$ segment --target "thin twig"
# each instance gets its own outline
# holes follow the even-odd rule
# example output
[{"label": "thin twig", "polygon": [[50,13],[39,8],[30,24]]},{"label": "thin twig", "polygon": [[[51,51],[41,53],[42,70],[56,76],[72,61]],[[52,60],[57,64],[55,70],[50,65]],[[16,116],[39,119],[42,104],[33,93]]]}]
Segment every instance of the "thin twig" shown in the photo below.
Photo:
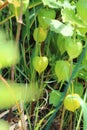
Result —
[{"label": "thin twig", "polygon": [[[20,15],[17,19],[18,24],[17,28],[16,41],[16,46],[18,49],[18,45],[20,37],[21,30],[21,26],[23,22],[22,21],[22,10],[23,4],[22,0],[21,0],[20,11]],[[21,100],[20,105],[21,115],[20,116],[22,128],[23,130],[27,130],[26,122],[24,117],[24,113],[23,102]],[[14,80],[14,72],[15,66],[13,64],[12,68],[11,75],[12,80]]]},{"label": "thin twig", "polygon": [[62,117],[61,118],[60,129],[61,130],[63,129],[63,124],[65,112],[65,108],[63,107]]}]

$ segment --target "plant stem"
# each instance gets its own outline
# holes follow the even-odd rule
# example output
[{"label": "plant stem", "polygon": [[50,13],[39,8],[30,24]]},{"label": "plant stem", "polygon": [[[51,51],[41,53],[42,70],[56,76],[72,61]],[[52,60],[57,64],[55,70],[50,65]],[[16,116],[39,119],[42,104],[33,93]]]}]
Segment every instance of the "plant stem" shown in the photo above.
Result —
[{"label": "plant stem", "polygon": [[38,116],[39,110],[38,111],[39,105],[37,101],[37,105],[35,109],[35,119],[34,126],[34,130],[35,130],[35,129],[37,125],[38,120]]},{"label": "plant stem", "polygon": [[[19,22],[17,26],[17,30],[16,39],[16,47],[18,48],[19,39],[20,37],[21,27],[22,21],[21,23],[22,19],[22,16],[20,16],[18,22]],[[13,65],[11,69],[11,80],[14,81],[14,74],[15,66]]]},{"label": "plant stem", "polygon": [[[22,9],[23,5],[22,0],[21,0],[20,13],[20,15],[17,19],[17,24],[18,22],[17,28],[16,41],[16,46],[18,49],[18,45],[20,37],[21,30],[22,20]],[[22,101],[21,100],[20,105],[21,115],[20,116],[22,128],[23,130],[27,130],[26,124],[24,116],[24,110]],[[11,69],[11,80],[14,81],[14,76],[15,66],[13,65]]]},{"label": "plant stem", "polygon": [[63,120],[64,122],[63,118],[64,120],[65,108],[63,106],[62,116],[60,125],[60,129],[58,130],[62,130],[63,124]]},{"label": "plant stem", "polygon": [[43,83],[44,71],[41,75],[41,79],[40,88],[43,88]]},{"label": "plant stem", "polygon": [[[21,23],[18,23],[17,31],[16,38],[16,46],[18,49],[18,44],[20,36],[21,28]],[[13,65],[11,69],[11,80],[14,81],[14,76],[15,66]],[[21,21],[21,20],[20,19],[20,21]]]},{"label": "plant stem", "polygon": [[20,116],[22,127],[23,130],[27,130],[27,127],[26,122],[24,116],[24,111],[23,102],[21,100],[20,104],[21,114]]},{"label": "plant stem", "polygon": [[70,130],[72,130],[72,112],[70,115]]},{"label": "plant stem", "polygon": [[83,114],[82,110],[81,110],[78,122],[76,128],[76,130],[79,130],[79,126],[81,121],[82,115]]},{"label": "plant stem", "polygon": [[0,25],[4,24],[6,22],[10,19],[14,17],[15,15],[14,14],[10,16],[0,22]]},{"label": "plant stem", "polygon": [[34,1],[30,3],[29,8],[29,9],[34,8],[34,7],[42,4],[42,2],[43,1],[40,0],[36,1],[34,3]]},{"label": "plant stem", "polygon": [[[79,130],[79,127],[81,120],[83,113],[83,111],[81,110],[78,122],[76,128],[76,130]],[[86,101],[86,94],[87,90],[84,95],[84,101]]]}]

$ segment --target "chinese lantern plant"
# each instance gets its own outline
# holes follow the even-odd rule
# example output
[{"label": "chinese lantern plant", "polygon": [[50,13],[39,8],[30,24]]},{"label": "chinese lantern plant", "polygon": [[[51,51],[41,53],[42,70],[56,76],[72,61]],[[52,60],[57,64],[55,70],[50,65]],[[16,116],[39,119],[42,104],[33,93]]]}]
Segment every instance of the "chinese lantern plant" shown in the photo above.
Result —
[{"label": "chinese lantern plant", "polygon": [[73,39],[69,38],[66,40],[65,47],[67,52],[71,60],[72,59],[77,58],[80,54],[82,51],[83,47],[81,41],[77,41],[77,40],[74,41]]},{"label": "chinese lantern plant", "polygon": [[35,56],[33,59],[33,66],[36,71],[40,74],[47,68],[48,64],[48,58],[46,56],[42,56],[38,57],[40,56]]},{"label": "chinese lantern plant", "polygon": [[75,94],[69,94],[65,97],[64,101],[64,105],[66,109],[72,112],[73,112],[79,108],[80,108],[80,101],[79,100],[80,96],[78,94],[74,93]]},{"label": "chinese lantern plant", "polygon": [[47,36],[47,30],[41,27],[38,27],[34,29],[33,36],[35,41],[39,43],[45,41],[45,40]]}]

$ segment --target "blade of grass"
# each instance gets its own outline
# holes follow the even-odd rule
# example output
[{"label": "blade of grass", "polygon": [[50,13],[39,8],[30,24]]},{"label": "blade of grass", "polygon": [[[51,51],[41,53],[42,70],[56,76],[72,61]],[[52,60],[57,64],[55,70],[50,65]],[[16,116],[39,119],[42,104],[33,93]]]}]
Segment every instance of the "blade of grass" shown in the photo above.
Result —
[{"label": "blade of grass", "polygon": [[31,2],[29,6],[29,10],[30,9],[41,4],[42,4],[42,0],[36,0],[32,2]]},{"label": "blade of grass", "polygon": [[76,128],[76,130],[79,130],[80,125],[82,117],[83,115],[83,130],[86,130],[87,126],[87,113],[86,115],[87,111],[87,107],[85,102],[87,97],[87,89],[84,95],[84,101],[80,99],[82,109],[80,113],[78,122]]},{"label": "blade of grass", "polygon": [[29,81],[29,79],[21,70],[17,65],[16,68],[21,74],[23,76]]},{"label": "blade of grass", "polygon": [[38,130],[41,126],[41,125],[46,118],[51,115],[54,111],[53,109],[52,111],[51,111],[44,117],[40,120],[35,129],[36,130]]}]

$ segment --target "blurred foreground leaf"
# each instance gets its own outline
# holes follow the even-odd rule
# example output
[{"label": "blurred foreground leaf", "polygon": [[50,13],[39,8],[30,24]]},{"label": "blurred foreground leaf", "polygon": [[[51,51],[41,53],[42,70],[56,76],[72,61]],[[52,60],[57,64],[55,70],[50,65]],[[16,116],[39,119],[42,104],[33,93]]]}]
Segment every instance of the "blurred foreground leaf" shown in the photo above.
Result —
[{"label": "blurred foreground leaf", "polygon": [[6,121],[2,120],[0,120],[0,130],[9,130],[9,126],[10,127],[8,123]]},{"label": "blurred foreground leaf", "polygon": [[19,59],[19,53],[17,48],[13,43],[13,41],[8,41],[10,42],[6,44],[2,43],[4,44],[0,44],[0,68],[7,67],[15,64],[18,63]]},{"label": "blurred foreground leaf", "polygon": [[2,68],[11,66],[19,62],[19,52],[18,48],[15,43],[16,42],[12,40],[8,40],[8,38],[6,36],[5,32],[2,30],[0,30],[0,70]]},{"label": "blurred foreground leaf", "polygon": [[39,98],[41,94],[41,89],[39,89],[37,83],[26,84],[18,83],[13,83],[10,81],[9,80],[7,84],[5,84],[2,82],[0,82],[0,109],[12,107],[13,105],[17,105],[15,104],[21,102],[19,101],[27,102],[31,102],[39,99]]}]

